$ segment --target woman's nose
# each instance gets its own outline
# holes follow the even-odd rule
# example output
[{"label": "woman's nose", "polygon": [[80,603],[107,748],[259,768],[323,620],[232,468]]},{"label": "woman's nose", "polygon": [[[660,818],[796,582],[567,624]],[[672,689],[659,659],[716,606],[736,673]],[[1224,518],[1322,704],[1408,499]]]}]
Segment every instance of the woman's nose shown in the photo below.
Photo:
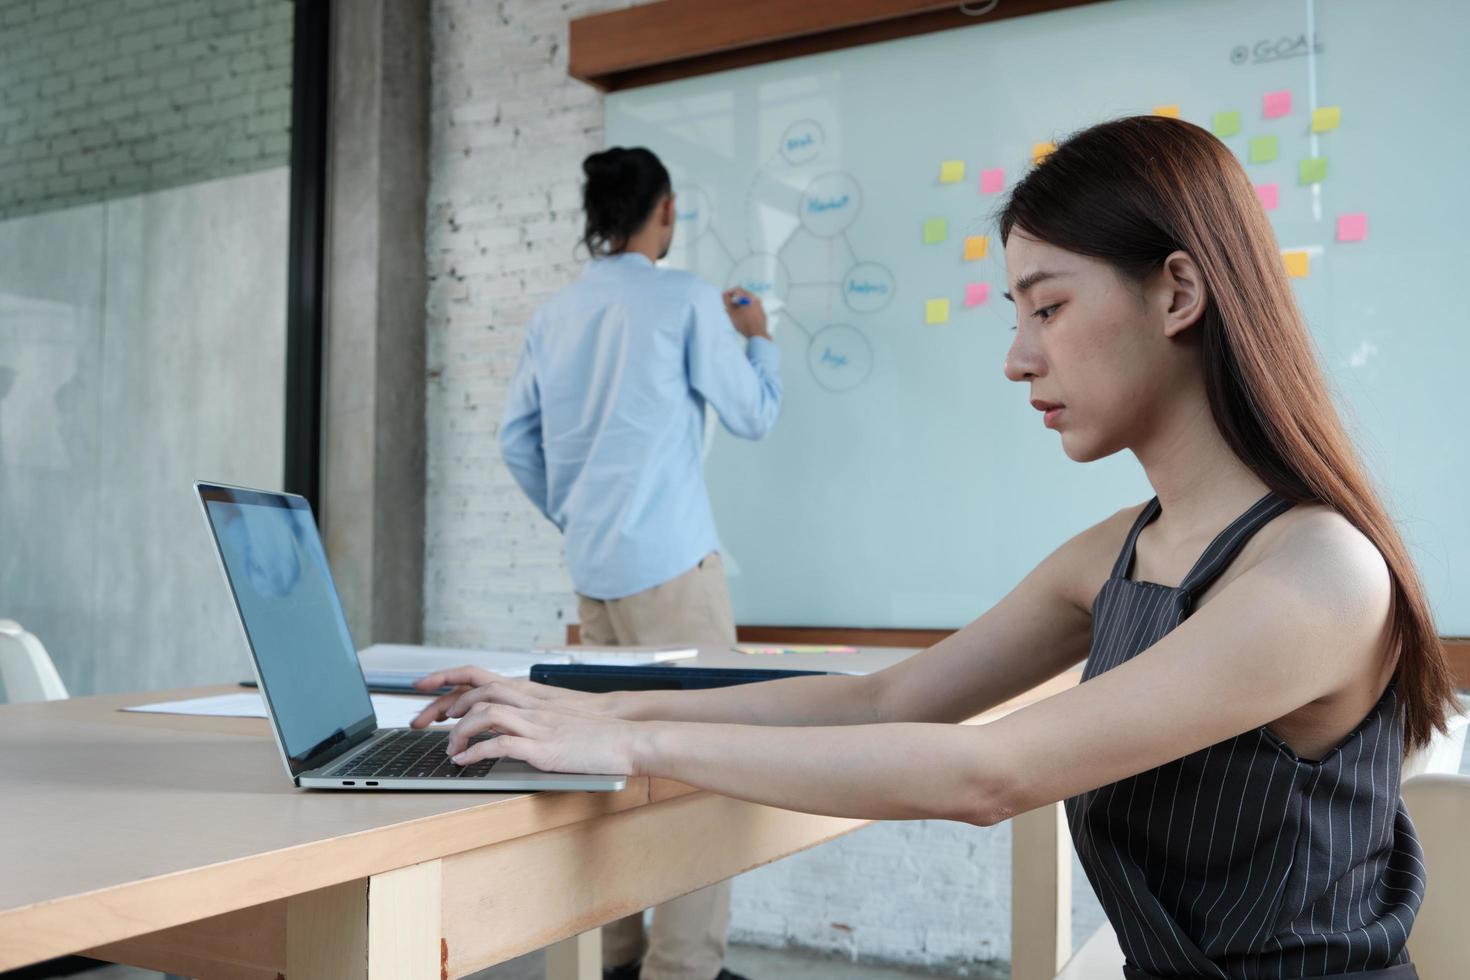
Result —
[{"label": "woman's nose", "polygon": [[1014,382],[1021,382],[1037,376],[1042,372],[1039,354],[1035,349],[1027,331],[1018,328],[1015,333],[1015,337],[1007,353],[1004,364],[1004,373],[1007,379]]}]

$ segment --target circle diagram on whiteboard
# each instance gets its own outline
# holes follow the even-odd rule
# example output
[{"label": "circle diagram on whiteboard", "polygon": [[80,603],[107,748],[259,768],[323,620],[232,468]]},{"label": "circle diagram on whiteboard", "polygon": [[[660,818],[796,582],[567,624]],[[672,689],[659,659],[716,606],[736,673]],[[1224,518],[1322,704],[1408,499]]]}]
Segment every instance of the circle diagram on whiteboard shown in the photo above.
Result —
[{"label": "circle diagram on whiteboard", "polygon": [[893,297],[896,287],[893,275],[884,265],[874,262],[859,262],[850,268],[844,277],[841,286],[844,300],[847,306],[857,312],[868,313],[876,312],[888,306]]},{"label": "circle diagram on whiteboard", "polygon": [[808,349],[808,364],[817,383],[826,390],[837,392],[851,389],[862,383],[873,370],[873,352],[870,343],[861,332],[848,324],[832,324],[821,329],[811,339]]},{"label": "circle diagram on whiteboard", "polygon": [[830,172],[812,180],[801,197],[799,216],[802,224],[811,234],[824,238],[834,237],[841,234],[854,222],[861,208],[862,194],[860,185],[851,175],[841,172]]},{"label": "circle diagram on whiteboard", "polygon": [[679,184],[674,187],[676,238],[681,236],[684,242],[693,242],[703,235],[710,227],[712,218],[709,195],[701,188],[692,184]]},{"label": "circle diagram on whiteboard", "polygon": [[726,282],[727,288],[740,287],[759,297],[763,304],[771,306],[773,302],[781,303],[785,301],[790,283],[790,278],[784,265],[776,255],[769,253],[753,253],[739,260],[732,268]]},{"label": "circle diagram on whiteboard", "polygon": [[781,138],[780,151],[787,164],[800,165],[811,162],[821,153],[825,139],[822,127],[815,120],[803,119],[790,125]]}]

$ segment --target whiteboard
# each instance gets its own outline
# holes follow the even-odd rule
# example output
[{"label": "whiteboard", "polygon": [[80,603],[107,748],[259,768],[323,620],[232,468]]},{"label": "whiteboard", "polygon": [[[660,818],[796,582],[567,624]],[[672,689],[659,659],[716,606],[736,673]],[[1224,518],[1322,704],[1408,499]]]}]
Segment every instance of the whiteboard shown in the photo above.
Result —
[{"label": "whiteboard", "polygon": [[[1245,164],[1253,183],[1278,186],[1272,218],[1282,249],[1308,252],[1309,275],[1292,281],[1346,422],[1418,562],[1443,634],[1470,634],[1470,437],[1470,330],[1458,287],[1466,271],[1470,197],[1466,190],[1469,5],[1448,0],[1395,4],[1374,0],[1117,0],[633,89],[606,98],[606,143],[649,146],[670,166],[679,205],[674,249],[666,261],[721,285],[741,284],[764,297],[782,353],[786,397],[777,429],[757,444],[713,432],[706,465],[738,622],[752,624],[956,628],[981,614],[1064,539],[1152,492],[1131,453],[1084,465],[1071,462],[1001,367],[1014,324],[994,218],[1005,189],[1027,170],[1035,145],[1109,118],[1177,104],[1181,117],[1210,128],[1217,113],[1240,112],[1239,132],[1221,138],[1246,161],[1254,138],[1276,136],[1276,159]],[[1338,241],[1342,215],[1367,215],[1366,240]],[[1313,108],[1341,107],[1339,127],[1313,134]],[[1300,162],[1326,157],[1326,178],[1303,185]],[[965,259],[965,238],[990,235],[985,257]],[[963,179],[941,181],[945,161],[963,163]],[[931,324],[932,300],[947,300],[947,319]],[[933,220],[943,219],[943,241],[924,241]]]}]

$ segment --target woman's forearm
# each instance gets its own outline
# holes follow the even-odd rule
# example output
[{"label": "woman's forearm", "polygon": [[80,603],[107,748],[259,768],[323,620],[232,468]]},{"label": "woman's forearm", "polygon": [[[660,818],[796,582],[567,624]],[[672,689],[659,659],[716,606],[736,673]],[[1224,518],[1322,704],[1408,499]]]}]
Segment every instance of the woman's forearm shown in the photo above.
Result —
[{"label": "woman's forearm", "polygon": [[634,752],[635,773],[672,779],[732,797],[803,812],[871,819],[953,819],[987,826],[1007,817],[1003,802],[1007,797],[1001,768],[994,759],[986,762],[984,727],[911,723],[797,728],[670,722],[646,724]]},{"label": "woman's forearm", "polygon": [[843,726],[875,722],[873,684],[870,676],[831,675],[787,678],[703,690],[624,692],[609,695],[610,713],[626,720],[722,723],[770,726]]}]

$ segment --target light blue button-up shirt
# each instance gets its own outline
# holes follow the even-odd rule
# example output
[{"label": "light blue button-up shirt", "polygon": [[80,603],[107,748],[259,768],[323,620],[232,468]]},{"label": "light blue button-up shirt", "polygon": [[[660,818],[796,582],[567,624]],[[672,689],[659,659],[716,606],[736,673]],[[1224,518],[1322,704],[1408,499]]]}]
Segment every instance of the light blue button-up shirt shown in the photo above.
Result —
[{"label": "light blue button-up shirt", "polygon": [[728,431],[741,438],[758,439],[773,427],[780,409],[779,347],[762,337],[746,341],[731,325],[718,290],[688,273],[657,268],[642,254],[625,253],[589,262],[581,277],[542,306],[529,324],[524,350],[513,378],[499,436],[504,462],[533,503],[564,532],[568,567],[577,592],[592,599],[616,599],[644,591],[684,573],[720,547],[701,465],[706,405],[713,407]]}]

